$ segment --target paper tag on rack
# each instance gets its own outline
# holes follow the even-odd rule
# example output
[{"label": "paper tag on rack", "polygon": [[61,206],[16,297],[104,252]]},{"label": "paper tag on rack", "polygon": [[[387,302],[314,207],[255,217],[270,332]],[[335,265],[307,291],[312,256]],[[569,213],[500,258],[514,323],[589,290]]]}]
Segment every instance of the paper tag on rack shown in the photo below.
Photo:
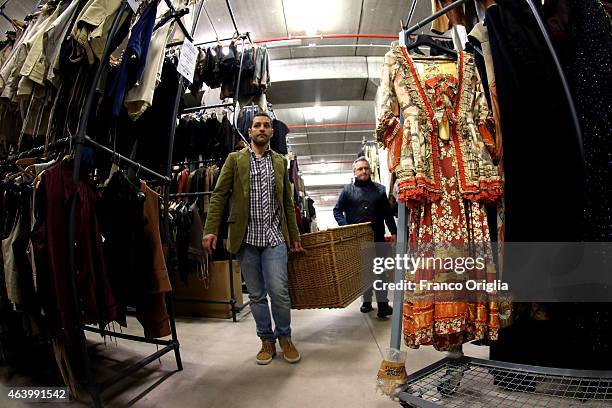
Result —
[{"label": "paper tag on rack", "polygon": [[197,62],[198,50],[196,46],[192,42],[185,38],[184,42],[181,49],[180,56],[177,68],[177,71],[191,83],[193,82],[194,75]]},{"label": "paper tag on rack", "polygon": [[405,38],[404,31],[405,30],[400,31],[398,36],[399,40],[399,44],[402,46],[406,46],[405,42]]},{"label": "paper tag on rack", "polygon": [[143,1],[144,0],[128,0],[128,3],[129,5],[132,9],[134,13],[137,13],[140,6]]}]

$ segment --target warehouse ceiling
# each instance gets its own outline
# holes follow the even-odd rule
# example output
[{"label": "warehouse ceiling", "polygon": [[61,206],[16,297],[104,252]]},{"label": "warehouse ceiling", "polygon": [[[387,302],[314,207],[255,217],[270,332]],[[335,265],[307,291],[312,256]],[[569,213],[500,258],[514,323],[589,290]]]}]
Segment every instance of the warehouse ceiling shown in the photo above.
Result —
[{"label": "warehouse ceiling", "polygon": [[[351,164],[361,147],[362,140],[372,140],[375,125],[374,100],[379,80],[382,57],[389,48],[392,38],[320,38],[324,36],[346,34],[397,36],[400,29],[400,19],[407,19],[412,0],[230,0],[237,26],[241,32],[250,32],[254,41],[286,39],[282,41],[266,42],[271,56],[271,86],[267,93],[268,101],[273,104],[276,116],[290,127],[289,146],[295,152],[304,175],[342,173],[345,177],[338,180],[337,185],[348,181],[346,174],[351,172]],[[235,31],[225,0],[205,0],[194,38],[198,42],[231,37]],[[34,9],[38,1],[11,0],[4,11],[11,17],[21,18]],[[312,181],[308,189],[320,206],[331,202],[330,193],[339,186],[321,186],[319,181]],[[418,0],[412,24],[419,21],[431,14],[431,0]],[[10,26],[3,18],[0,23],[2,34]],[[297,36],[319,36],[317,38],[285,40]],[[425,26],[420,32],[429,32],[429,26]],[[317,200],[321,195],[326,198],[325,202]]]},{"label": "warehouse ceiling", "polygon": [[[267,43],[271,58],[271,86],[267,93],[268,99],[274,106],[275,115],[292,129],[288,141],[291,150],[296,154],[309,193],[314,200],[317,208],[328,208],[335,203],[340,185],[350,181],[351,166],[359,151],[363,140],[372,140],[375,126],[374,100],[379,81],[382,58],[389,48],[392,38],[317,38],[285,40],[299,36],[325,36],[343,34],[363,34],[397,36],[400,29],[400,19],[407,19],[412,0],[233,0],[231,3],[239,30],[251,32],[252,40],[286,39]],[[196,41],[206,41],[233,36],[234,29],[224,0],[207,0],[196,33]],[[419,21],[431,14],[431,0],[418,0],[412,23]],[[325,185],[320,176],[325,174],[329,180],[334,173],[337,179],[332,185]],[[429,33],[429,25],[420,30]]]}]

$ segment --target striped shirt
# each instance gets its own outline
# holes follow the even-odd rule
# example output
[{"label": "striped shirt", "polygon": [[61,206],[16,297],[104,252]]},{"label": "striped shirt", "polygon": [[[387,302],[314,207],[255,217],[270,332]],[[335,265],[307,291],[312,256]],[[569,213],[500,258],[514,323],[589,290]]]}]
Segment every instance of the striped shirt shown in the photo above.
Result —
[{"label": "striped shirt", "polygon": [[280,213],[275,191],[275,177],[270,149],[268,149],[261,158],[256,158],[254,153],[251,151],[250,162],[249,218],[245,242],[258,247],[276,246],[285,242],[280,229]]}]

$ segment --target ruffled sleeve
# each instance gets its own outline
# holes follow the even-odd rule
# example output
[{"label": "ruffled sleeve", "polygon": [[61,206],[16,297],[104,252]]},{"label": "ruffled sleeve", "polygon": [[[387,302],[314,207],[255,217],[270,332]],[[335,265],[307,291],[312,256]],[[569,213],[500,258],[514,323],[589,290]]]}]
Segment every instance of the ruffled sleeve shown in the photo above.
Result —
[{"label": "ruffled sleeve", "polygon": [[397,73],[397,65],[394,54],[390,51],[385,56],[381,76],[381,82],[380,87],[381,91],[380,106],[380,114],[377,122],[376,133],[376,137],[379,143],[385,147],[389,152],[388,158],[389,162],[389,169],[392,173],[399,163],[401,151],[401,142],[402,126],[398,118],[399,112],[399,102],[394,87],[394,80]]},{"label": "ruffled sleeve", "polygon": [[476,70],[475,87],[475,94],[473,116],[475,124],[484,143],[493,161],[496,162],[499,160],[499,153],[496,146],[495,135],[495,122],[491,112],[488,107],[481,80]]},{"label": "ruffled sleeve", "polygon": [[476,70],[474,73],[474,97],[471,115],[467,115],[469,119],[468,123],[473,133],[472,141],[474,150],[478,159],[478,182],[480,187],[480,191],[474,198],[479,201],[496,202],[503,194],[503,181],[498,168],[494,163],[499,160],[499,152],[496,146],[495,137],[495,122],[491,112],[488,107],[481,80]]}]

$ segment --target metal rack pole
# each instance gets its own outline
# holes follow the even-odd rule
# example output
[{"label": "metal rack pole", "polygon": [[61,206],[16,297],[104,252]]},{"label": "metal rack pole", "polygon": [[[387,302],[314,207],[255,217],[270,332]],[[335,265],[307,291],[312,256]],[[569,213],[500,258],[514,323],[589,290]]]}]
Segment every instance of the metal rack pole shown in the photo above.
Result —
[{"label": "metal rack pole", "polygon": [[209,109],[234,106],[234,102],[227,102],[229,103],[225,103],[210,105],[205,105],[183,109],[181,113],[181,114],[185,114],[193,112],[196,112]]},{"label": "metal rack pole", "polygon": [[57,141],[50,143],[46,146],[41,146],[33,148],[23,152],[19,152],[11,156],[0,162],[0,167],[5,165],[10,164],[17,160],[30,157],[39,155],[49,150],[53,150],[59,147],[66,146],[70,143],[71,137],[65,137],[67,138],[58,139]]},{"label": "metal rack pole", "polygon": [[534,0],[525,0],[530,8],[546,43],[562,83],[563,89],[566,96],[570,111],[573,121],[575,130],[579,143],[579,147],[583,165],[585,164],[583,141],[582,133],[576,109],[567,79],[565,75],[559,59],[540,15],[533,1]]},{"label": "metal rack pole", "polygon": [[[124,0],[121,5],[115,17],[107,38],[104,51],[91,82],[89,90],[85,100],[83,111],[80,118],[77,131],[73,141],[75,148],[73,168],[73,182],[78,183],[80,179],[80,168],[82,156],[82,151],[85,141],[85,134],[89,116],[92,108],[97,86],[106,64],[110,53],[110,45],[119,27],[122,16],[128,9],[128,2]],[[75,310],[80,310],[80,304],[77,285],[76,242],[76,208],[78,197],[77,193],[74,193],[71,199],[68,234],[69,244],[69,262],[71,274],[70,284]],[[88,389],[92,397],[94,405],[101,408],[103,406],[99,388],[93,381],[93,375],[87,349],[83,323],[79,320],[79,345],[82,362],[86,373],[86,378]]]},{"label": "metal rack pole", "polygon": [[443,15],[457,7],[472,0],[458,0],[443,8],[437,12],[421,21],[409,28],[404,27],[405,31],[404,35],[410,34],[419,29]]},{"label": "metal rack pole", "polygon": [[205,192],[201,192],[181,193],[177,193],[169,194],[169,197],[175,198],[176,197],[180,198],[181,197],[189,197],[211,195],[214,193],[211,191],[207,191]]},{"label": "metal rack pole", "polygon": [[118,161],[129,165],[154,177],[168,184],[171,180],[170,177],[162,175],[159,173],[145,166],[143,166],[137,162],[114,151],[108,147],[92,139],[88,136],[84,136],[82,141],[86,144],[90,144],[98,149],[110,154]]},{"label": "metal rack pole", "polygon": [[174,15],[173,17],[186,38],[190,39],[188,40],[192,42],[193,42],[192,34],[190,32],[184,25],[180,17],[182,17],[176,10],[171,1],[172,0],[164,0],[169,9]]},{"label": "metal rack pole", "polygon": [[226,4],[229,11],[230,16],[236,33],[240,33],[238,29],[234,13],[231,5],[230,0],[226,0]]},{"label": "metal rack pole", "polygon": [[[403,307],[403,298],[404,292],[401,290],[396,290],[393,295],[393,312],[391,320],[391,330],[390,349],[399,351],[401,346],[401,339]],[[401,255],[405,254],[407,250],[407,236],[406,219],[407,211],[406,206],[403,202],[398,205],[398,222],[396,246],[396,254]],[[394,281],[396,284],[401,282],[404,278],[405,271],[399,268],[394,271]]]},{"label": "metal rack pole", "polygon": [[[174,141],[176,130],[179,107],[183,92],[184,78],[180,76],[178,82],[177,92],[175,96],[174,107],[172,115],[172,124],[170,130],[166,170],[166,177],[171,181],[172,169],[172,164]],[[174,350],[177,363],[177,368],[180,372],[183,368],[178,341],[176,326],[174,307],[172,292],[166,294],[166,303],[170,320],[172,339],[176,342],[177,346]],[[164,189],[163,196],[164,228],[167,239],[170,239],[169,212],[169,192],[169,185]],[[186,37],[193,43],[192,37],[195,33],[203,5],[205,0],[200,0],[195,18],[192,25],[191,33],[187,32],[181,20],[177,20]],[[170,0],[165,0],[168,4]]]}]

